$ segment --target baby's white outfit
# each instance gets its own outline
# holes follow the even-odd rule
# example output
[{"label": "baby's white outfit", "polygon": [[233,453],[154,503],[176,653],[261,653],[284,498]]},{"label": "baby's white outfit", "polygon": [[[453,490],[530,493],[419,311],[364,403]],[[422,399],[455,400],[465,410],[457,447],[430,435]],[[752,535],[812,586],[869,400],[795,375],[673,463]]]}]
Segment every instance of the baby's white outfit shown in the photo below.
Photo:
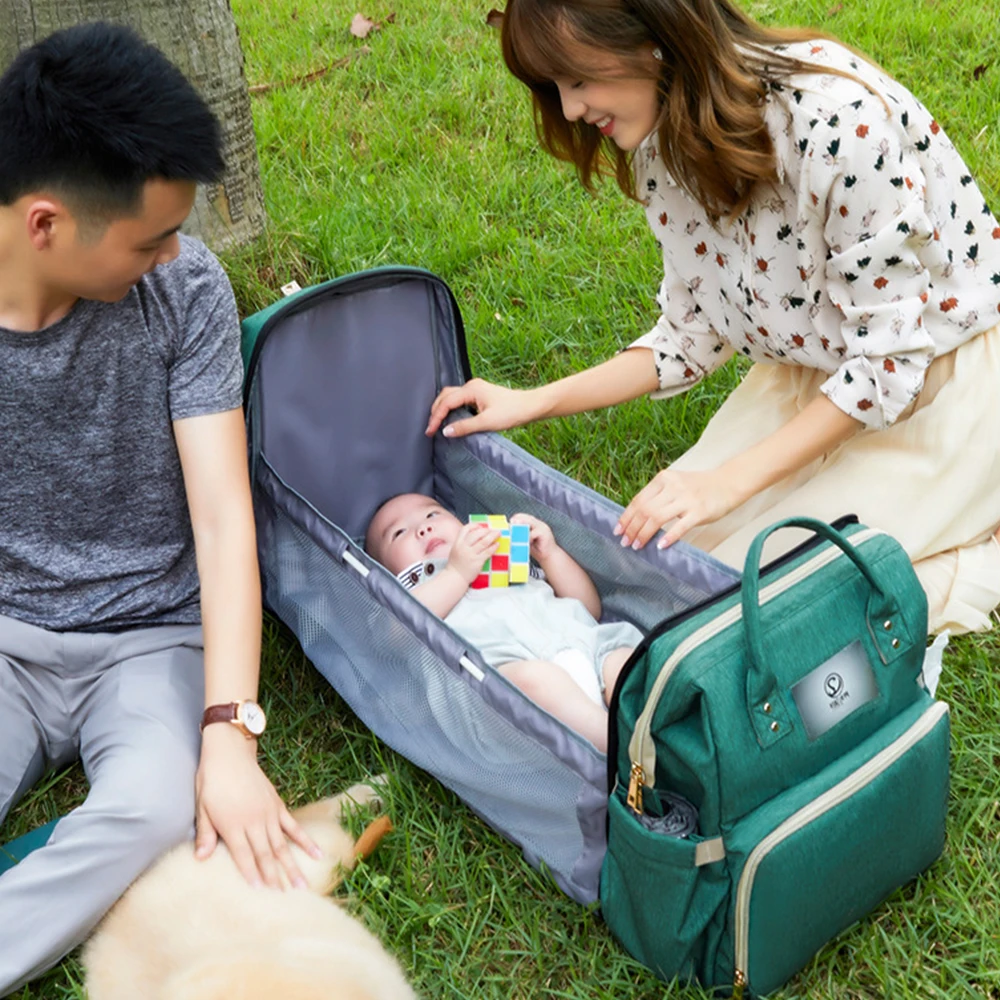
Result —
[{"label": "baby's white outfit", "polygon": [[[546,660],[560,665],[595,702],[602,704],[604,686],[602,668],[605,658],[615,649],[637,646],[643,637],[638,628],[627,622],[598,623],[579,600],[557,596],[545,581],[533,576],[525,583],[502,588],[470,589],[443,621],[465,639],[494,667],[518,660]],[[426,576],[443,568],[444,561],[431,561],[406,568],[397,578],[409,589]]]}]

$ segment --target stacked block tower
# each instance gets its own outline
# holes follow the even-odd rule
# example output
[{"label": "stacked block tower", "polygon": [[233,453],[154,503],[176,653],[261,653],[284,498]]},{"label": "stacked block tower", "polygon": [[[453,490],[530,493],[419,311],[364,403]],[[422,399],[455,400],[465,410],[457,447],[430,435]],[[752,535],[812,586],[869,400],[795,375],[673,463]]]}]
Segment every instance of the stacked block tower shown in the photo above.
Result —
[{"label": "stacked block tower", "polygon": [[471,588],[503,587],[527,582],[529,576],[530,556],[530,527],[525,524],[511,524],[504,515],[473,514],[469,519],[470,523],[486,523],[490,528],[501,532],[499,547],[494,555],[485,562],[480,573],[472,583]]}]

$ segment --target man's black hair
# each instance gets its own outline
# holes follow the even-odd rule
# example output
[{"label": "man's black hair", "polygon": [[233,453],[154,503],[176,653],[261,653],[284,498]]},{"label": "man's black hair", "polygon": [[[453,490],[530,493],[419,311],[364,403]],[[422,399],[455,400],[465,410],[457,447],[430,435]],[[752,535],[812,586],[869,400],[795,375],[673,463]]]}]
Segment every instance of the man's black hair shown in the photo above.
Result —
[{"label": "man's black hair", "polygon": [[50,190],[67,199],[72,210],[108,220],[138,212],[144,183],[155,178],[209,182],[218,180],[224,168],[221,131],[218,121],[184,75],[158,49],[124,26],[98,22],[61,30],[19,54],[0,80],[0,205],[9,205],[28,192]]}]

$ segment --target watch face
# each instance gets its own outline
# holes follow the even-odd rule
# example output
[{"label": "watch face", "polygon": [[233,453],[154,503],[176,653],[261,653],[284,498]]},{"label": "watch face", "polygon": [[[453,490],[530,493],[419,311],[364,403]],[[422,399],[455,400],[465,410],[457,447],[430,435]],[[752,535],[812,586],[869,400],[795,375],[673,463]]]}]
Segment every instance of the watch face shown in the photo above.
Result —
[{"label": "watch face", "polygon": [[242,722],[246,728],[252,735],[257,736],[261,735],[264,731],[266,722],[264,713],[260,706],[251,701],[245,701],[241,704],[239,714]]}]

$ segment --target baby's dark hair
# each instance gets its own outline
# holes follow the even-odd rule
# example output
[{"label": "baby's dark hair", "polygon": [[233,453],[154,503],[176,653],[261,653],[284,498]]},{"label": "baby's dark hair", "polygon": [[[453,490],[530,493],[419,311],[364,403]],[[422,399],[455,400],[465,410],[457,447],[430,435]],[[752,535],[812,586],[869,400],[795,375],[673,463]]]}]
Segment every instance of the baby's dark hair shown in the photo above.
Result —
[{"label": "baby's dark hair", "polygon": [[218,121],[186,77],[155,47],[124,26],[95,22],[59,31],[20,53],[0,79],[0,204],[9,205],[25,194],[48,189],[67,200],[72,210],[106,221],[139,212],[144,184],[152,179],[213,182],[223,173],[222,134]]}]

